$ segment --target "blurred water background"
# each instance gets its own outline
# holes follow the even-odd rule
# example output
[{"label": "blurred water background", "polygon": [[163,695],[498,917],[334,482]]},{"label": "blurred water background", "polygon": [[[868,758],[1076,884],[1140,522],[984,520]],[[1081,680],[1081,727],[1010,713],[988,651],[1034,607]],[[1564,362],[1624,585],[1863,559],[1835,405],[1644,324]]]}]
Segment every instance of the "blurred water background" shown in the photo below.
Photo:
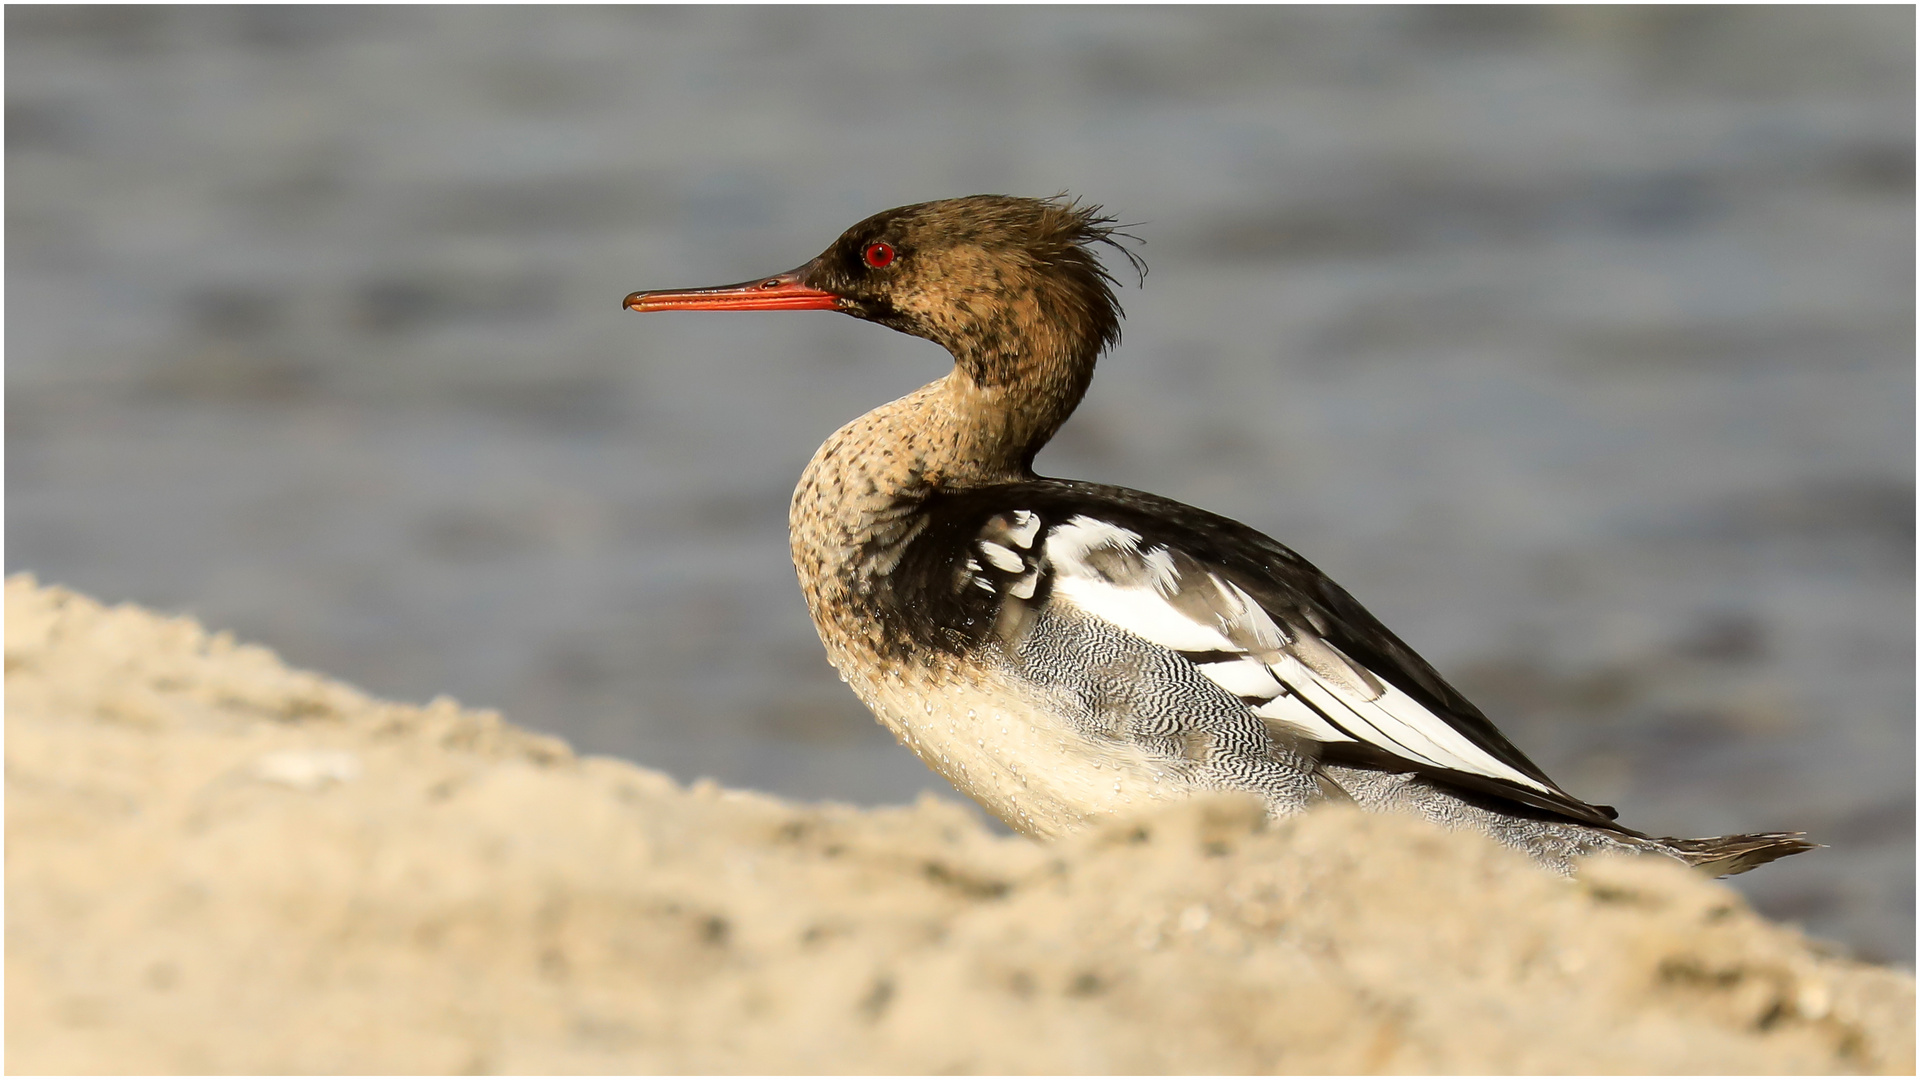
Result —
[{"label": "blurred water background", "polygon": [[807,456],[834,426],[944,370],[936,348],[832,313],[636,316],[618,310],[630,289],[729,282],[801,264],[859,217],[901,203],[980,192],[1079,193],[1136,222],[1152,271],[1084,407],[1039,462],[1044,472],[1145,488],[1245,520],[1312,558],[1450,676],[1562,784],[1658,834],[1803,828],[1832,847],[1734,880],[1763,909],[1878,958],[1911,964],[1914,946],[1914,14],[1911,8],[1537,8],[12,8],[7,9],[6,566],[113,599],[190,613],[380,694],[419,701],[444,691],[600,753],[794,796],[889,804],[944,785],[871,721],[826,666],[786,564],[785,500]]}]

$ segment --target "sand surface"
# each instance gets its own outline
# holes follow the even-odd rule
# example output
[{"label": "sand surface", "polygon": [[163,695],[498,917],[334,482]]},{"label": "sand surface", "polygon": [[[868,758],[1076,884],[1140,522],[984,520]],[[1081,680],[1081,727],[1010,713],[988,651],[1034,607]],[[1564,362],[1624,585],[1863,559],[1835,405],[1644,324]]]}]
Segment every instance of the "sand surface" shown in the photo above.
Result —
[{"label": "sand surface", "polygon": [[1245,799],[1206,800],[1048,847],[991,834],[969,808],[933,800],[884,811],[798,803],[672,779],[622,760],[575,756],[564,744],[443,699],[422,708],[377,700],[197,625],[14,578],[6,589],[7,1068],[15,1072],[625,1072],[629,1071],[1072,1072],[1913,1072],[1914,979],[1845,958],[1751,912],[1734,892],[1661,860],[1604,860],[1563,881],[1476,836],[1442,833],[1418,821],[1332,809],[1269,827]]}]

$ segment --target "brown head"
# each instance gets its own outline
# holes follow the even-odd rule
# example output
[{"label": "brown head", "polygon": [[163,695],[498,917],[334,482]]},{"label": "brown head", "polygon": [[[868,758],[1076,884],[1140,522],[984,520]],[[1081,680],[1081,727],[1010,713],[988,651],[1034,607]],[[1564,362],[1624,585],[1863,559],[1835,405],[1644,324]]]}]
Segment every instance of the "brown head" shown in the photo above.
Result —
[{"label": "brown head", "polygon": [[953,354],[957,365],[979,388],[1039,389],[1033,381],[1078,383],[1070,395],[1076,403],[1098,354],[1118,339],[1121,312],[1113,293],[1114,281],[1093,252],[1096,244],[1112,245],[1144,272],[1136,256],[1118,245],[1113,221],[1096,206],[1079,206],[1063,196],[1050,199],[981,195],[899,207],[875,215],[851,227],[822,254],[791,272],[739,284],[707,289],[636,292],[623,303],[632,310],[836,310],[936,342]]}]

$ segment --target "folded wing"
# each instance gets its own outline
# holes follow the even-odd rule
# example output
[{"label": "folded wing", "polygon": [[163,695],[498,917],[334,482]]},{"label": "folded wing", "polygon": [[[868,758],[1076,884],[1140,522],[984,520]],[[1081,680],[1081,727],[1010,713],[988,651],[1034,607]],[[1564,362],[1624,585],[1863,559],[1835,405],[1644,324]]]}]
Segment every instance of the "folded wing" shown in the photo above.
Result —
[{"label": "folded wing", "polygon": [[1521,803],[1575,820],[1614,828],[1611,809],[1587,804],[1558,787],[1418,657],[1332,582],[1283,546],[1235,522],[1134,492],[1066,482],[1042,481],[993,490],[1000,501],[1022,488],[1034,488],[1027,509],[993,516],[977,534],[961,572],[1009,608],[1040,603],[1064,604],[1182,655],[1207,678],[1237,698],[1279,737],[1316,743],[1321,760],[1419,774],[1454,787]]}]

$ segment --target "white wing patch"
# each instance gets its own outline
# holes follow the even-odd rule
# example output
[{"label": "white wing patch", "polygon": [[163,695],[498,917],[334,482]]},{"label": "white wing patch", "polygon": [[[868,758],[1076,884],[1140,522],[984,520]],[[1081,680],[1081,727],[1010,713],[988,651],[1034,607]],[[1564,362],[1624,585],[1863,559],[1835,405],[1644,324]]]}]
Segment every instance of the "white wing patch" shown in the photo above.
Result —
[{"label": "white wing patch", "polygon": [[1008,548],[991,541],[983,540],[978,542],[978,546],[986,560],[1001,570],[1011,573],[1019,573],[1024,567],[1024,560]]},{"label": "white wing patch", "polygon": [[1041,526],[1041,518],[1032,511],[1020,510],[1010,513],[1007,528],[1008,536],[1022,549],[1030,549]]},{"label": "white wing patch", "polygon": [[1284,693],[1284,688],[1267,666],[1250,656],[1239,659],[1198,664],[1201,673],[1231,693],[1241,698],[1253,697],[1268,699]]},{"label": "white wing patch", "polygon": [[1140,534],[1082,514],[1050,530],[1041,547],[1054,572],[1053,596],[1084,613],[1105,620],[1140,637],[1178,652],[1208,654],[1196,664],[1202,674],[1246,703],[1255,714],[1318,742],[1365,742],[1411,762],[1496,778],[1552,795],[1553,789],[1502,761],[1401,690],[1385,682],[1319,637],[1315,627],[1283,625],[1242,589],[1211,572],[1191,557],[1164,547],[1143,548]]},{"label": "white wing patch", "polygon": [[[956,581],[956,588],[963,588],[968,582],[986,592],[996,593],[1003,589],[1008,596],[1022,600],[1031,600],[1037,592],[1041,574],[1041,560],[1032,556],[1031,547],[1042,526],[1042,518],[1032,511],[1017,510],[996,515],[985,523],[980,534],[973,539],[971,554],[963,561],[964,572]],[[998,575],[988,573],[989,565]],[[1001,575],[1015,575],[1011,580]]]},{"label": "white wing patch", "polygon": [[1106,620],[1147,640],[1182,653],[1233,650],[1233,643],[1221,632],[1193,621],[1166,603],[1151,590],[1115,587],[1089,578],[1059,574],[1054,583],[1054,596],[1065,600],[1083,612]]},{"label": "white wing patch", "polygon": [[1330,724],[1319,714],[1292,693],[1284,692],[1263,703],[1252,708],[1253,713],[1262,719],[1277,722],[1319,742],[1352,742],[1357,740]]},{"label": "white wing patch", "polygon": [[1141,536],[1133,531],[1083,515],[1078,515],[1049,532],[1043,548],[1045,555],[1063,569],[1071,567],[1085,568],[1088,554],[1096,549],[1109,548],[1137,554]]},{"label": "white wing patch", "polygon": [[1171,553],[1161,548],[1144,558],[1139,550],[1140,534],[1081,515],[1050,531],[1042,548],[1055,571],[1054,594],[1087,613],[1104,619],[1150,641],[1178,651],[1222,651],[1236,649],[1222,629],[1196,621],[1166,601],[1179,587]]}]

